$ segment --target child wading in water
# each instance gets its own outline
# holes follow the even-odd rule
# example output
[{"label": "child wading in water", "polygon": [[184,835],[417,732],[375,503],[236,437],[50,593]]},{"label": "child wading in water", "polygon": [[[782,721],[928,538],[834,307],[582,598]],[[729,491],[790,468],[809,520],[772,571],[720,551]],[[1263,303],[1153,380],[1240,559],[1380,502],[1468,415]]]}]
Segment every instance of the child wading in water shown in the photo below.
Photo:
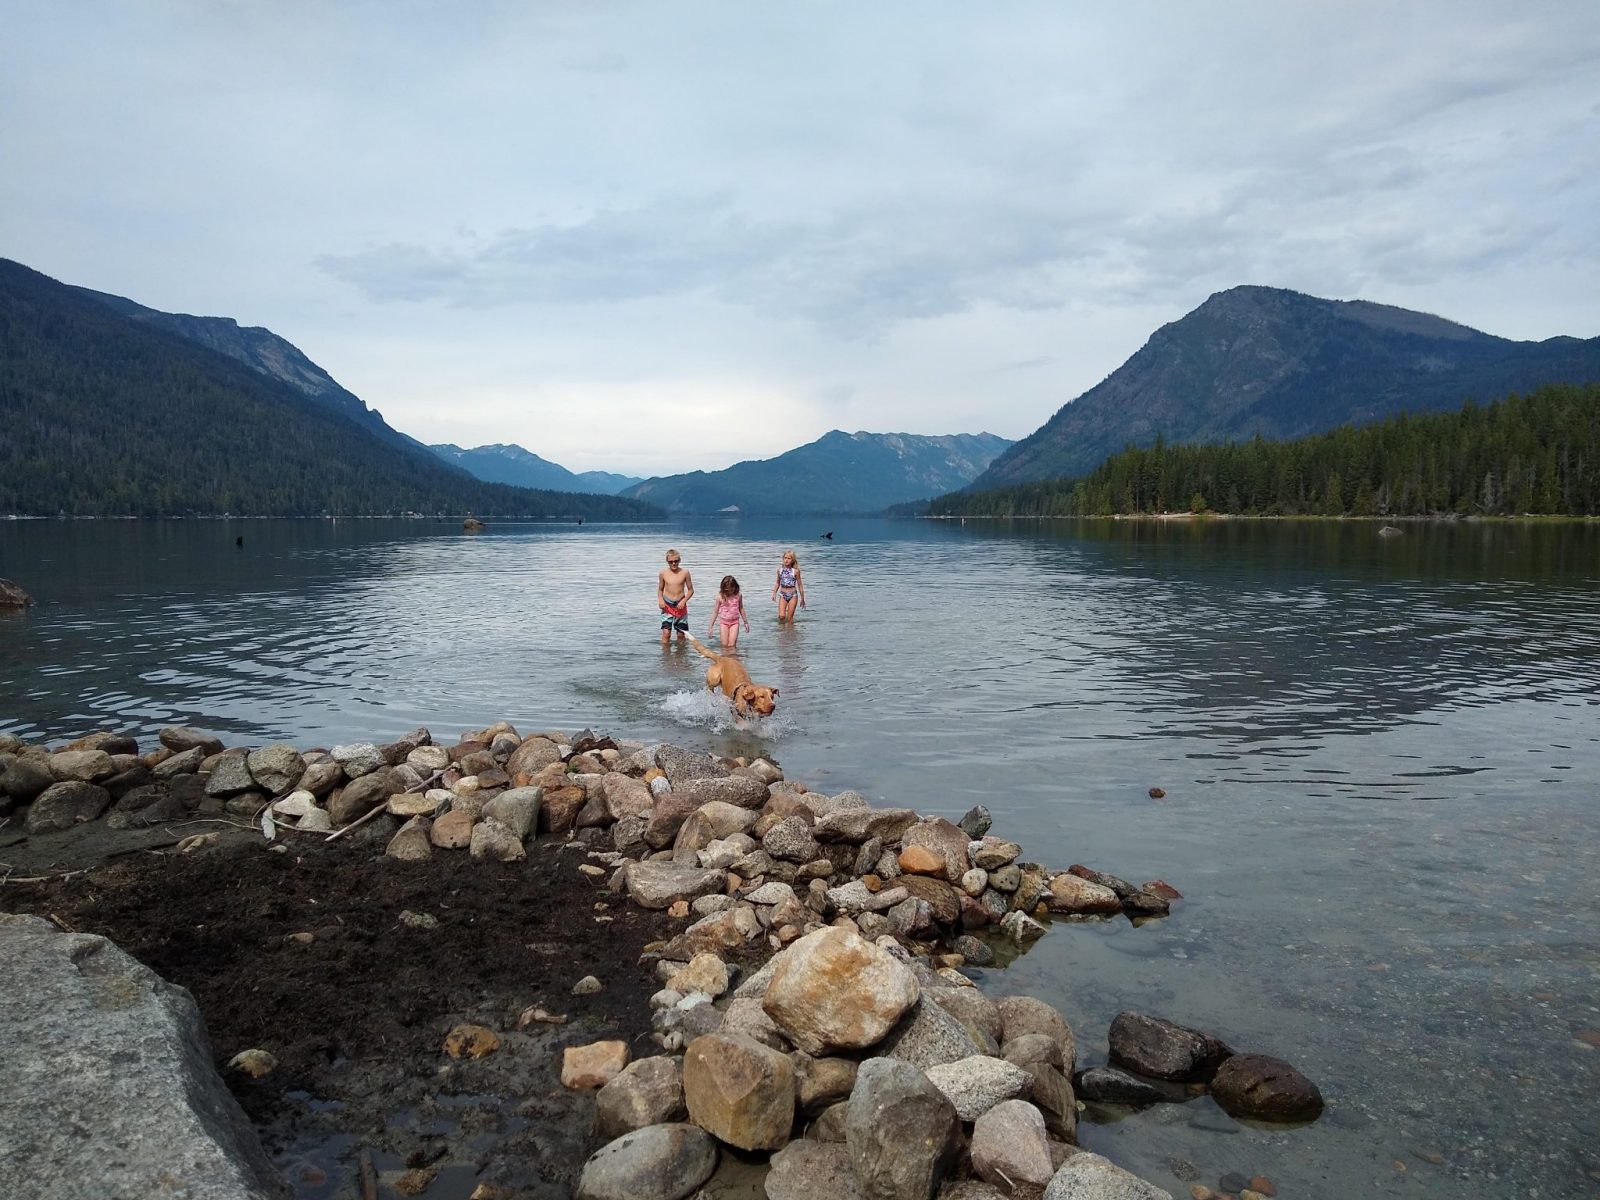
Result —
[{"label": "child wading in water", "polygon": [[676,631],[679,642],[683,643],[688,632],[688,603],[695,592],[690,572],[681,567],[681,557],[676,549],[666,551],[666,568],[658,573],[657,599],[661,617],[660,639],[663,646],[667,645],[673,632]]},{"label": "child wading in water", "polygon": [[780,621],[794,621],[796,607],[805,607],[805,597],[803,581],[795,553],[791,550],[784,553],[776,575],[772,596],[778,603],[778,617]]},{"label": "child wading in water", "polygon": [[747,630],[750,626],[739,585],[735,577],[728,575],[721,580],[719,597],[713,613],[712,623],[708,631],[708,637],[720,622],[722,645],[730,650],[736,647],[740,624]]}]

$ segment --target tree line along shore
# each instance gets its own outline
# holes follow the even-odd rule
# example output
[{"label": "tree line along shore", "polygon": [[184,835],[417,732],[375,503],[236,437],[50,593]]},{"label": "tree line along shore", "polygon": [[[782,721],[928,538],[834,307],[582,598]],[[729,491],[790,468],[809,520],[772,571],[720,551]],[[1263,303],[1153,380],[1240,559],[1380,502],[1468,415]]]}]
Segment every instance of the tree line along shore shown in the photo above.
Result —
[{"label": "tree line along shore", "polygon": [[1050,517],[1158,515],[1175,511],[1270,517],[1460,517],[1600,517],[1600,384],[1553,384],[1484,405],[1469,403],[1455,412],[1399,416],[1293,440],[1271,441],[1258,437],[1242,443],[1169,445],[1160,440],[1150,447],[1128,447],[1082,478],[1049,480],[975,493],[952,493],[929,502],[923,515],[935,517]]}]

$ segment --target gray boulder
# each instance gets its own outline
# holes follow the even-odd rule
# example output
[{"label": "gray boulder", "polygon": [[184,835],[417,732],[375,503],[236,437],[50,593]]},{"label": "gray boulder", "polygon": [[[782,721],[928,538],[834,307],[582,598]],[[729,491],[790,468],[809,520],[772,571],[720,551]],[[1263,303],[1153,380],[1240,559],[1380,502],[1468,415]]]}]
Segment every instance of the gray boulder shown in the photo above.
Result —
[{"label": "gray boulder", "polygon": [[237,753],[229,753],[217,759],[206,782],[205,791],[208,796],[225,799],[258,789],[257,785],[249,770],[246,755]]},{"label": "gray boulder", "polygon": [[511,829],[519,840],[525,841],[536,828],[542,792],[537,786],[510,789],[491,799],[483,808],[483,817],[496,820]]},{"label": "gray boulder", "polygon": [[909,809],[882,809],[851,808],[837,810],[819,817],[812,831],[818,841],[860,843],[875,837],[889,843],[897,841],[903,832],[917,821],[917,814]]},{"label": "gray boulder", "polygon": [[1044,1200],[1173,1200],[1170,1193],[1145,1181],[1096,1154],[1083,1152],[1072,1156],[1057,1170],[1044,1191]]},{"label": "gray boulder", "polygon": [[18,757],[9,764],[0,779],[0,790],[13,799],[25,803],[32,800],[56,782],[48,767],[43,762],[32,758]]},{"label": "gray boulder", "polygon": [[718,1157],[715,1143],[707,1132],[685,1122],[650,1125],[619,1137],[598,1150],[585,1162],[575,1195],[576,1200],[683,1200],[697,1190],[714,1172]]},{"label": "gray boulder", "polygon": [[1087,1068],[1076,1077],[1075,1086],[1077,1096],[1086,1101],[1136,1106],[1162,1102],[1171,1098],[1156,1085],[1113,1067]]},{"label": "gray boulder", "polygon": [[84,749],[58,752],[49,756],[48,766],[55,779],[62,782],[101,783],[118,772],[110,754],[101,749]]},{"label": "gray boulder", "polygon": [[1054,1170],[1045,1123],[1038,1109],[1024,1100],[1009,1099],[996,1105],[976,1119],[970,1150],[974,1173],[987,1182],[1013,1187],[1022,1184],[1040,1187],[1050,1182]]},{"label": "gray boulder", "polygon": [[86,782],[64,782],[51,785],[38,795],[23,822],[24,831],[30,835],[63,831],[84,822],[95,820],[110,806],[112,796],[103,788]]},{"label": "gray boulder", "polygon": [[677,900],[691,900],[702,895],[722,891],[727,881],[726,871],[709,870],[678,863],[645,861],[631,864],[625,870],[625,885],[631,899],[643,907],[664,910]]},{"label": "gray boulder", "polygon": [[371,743],[355,743],[334,746],[330,752],[332,759],[340,764],[347,777],[353,780],[370,774],[388,765],[385,755],[377,746]]},{"label": "gray boulder", "polygon": [[215,1072],[205,1029],[189,992],[165,982],[102,937],[63,933],[40,918],[0,914],[0,942],[5,948],[7,1004],[0,1006],[0,1043],[12,1048],[0,1085],[0,1195],[8,1197],[181,1197],[185,1200],[275,1200],[291,1191],[273,1168],[247,1118]]},{"label": "gray boulder", "polygon": [[729,771],[707,754],[689,750],[669,744],[663,744],[656,749],[656,764],[665,773],[674,791],[692,780],[728,777]]},{"label": "gray boulder", "polygon": [[647,1126],[683,1120],[686,1114],[683,1091],[681,1059],[671,1056],[654,1056],[633,1061],[596,1092],[595,1130],[601,1137],[614,1138]]},{"label": "gray boulder", "polygon": [[168,780],[180,774],[193,773],[197,771],[207,755],[202,747],[196,746],[187,750],[173,754],[153,768],[153,775],[158,779]]},{"label": "gray boulder", "polygon": [[1230,1116],[1284,1122],[1313,1120],[1323,1112],[1324,1101],[1316,1085],[1290,1064],[1273,1056],[1246,1054],[1229,1057],[1216,1072],[1211,1082],[1211,1091],[1214,1099]]},{"label": "gray boulder", "polygon": [[387,802],[390,795],[402,790],[389,767],[383,767],[354,779],[329,800],[327,807],[331,821],[335,827],[341,827]]},{"label": "gray boulder", "polygon": [[[1001,1059],[979,1055],[929,1067],[924,1071],[928,1078],[950,1101],[963,1121],[975,1121],[998,1104],[1028,1094],[1034,1082],[1030,1073],[1021,1067]],[[1041,1141],[1045,1135],[1043,1119],[1039,1119],[1039,1133]],[[1038,1179],[1041,1186],[1046,1179]]]},{"label": "gray boulder", "polygon": [[978,1045],[973,1034],[961,1022],[930,999],[925,990],[917,1003],[883,1042],[877,1053],[908,1062],[924,1071],[939,1065],[955,1063],[978,1055],[994,1055],[997,1048],[992,1044]]},{"label": "gray boulder", "polygon": [[1113,1020],[1109,1033],[1110,1055],[1112,1060],[1140,1074],[1173,1081],[1210,1080],[1220,1064],[1233,1053],[1223,1042],[1205,1033],[1164,1020],[1124,1010]]},{"label": "gray boulder", "polygon": [[875,1058],[863,1063],[849,1101],[845,1123],[846,1143],[861,1193],[870,1200],[930,1200],[959,1155],[960,1122],[950,1101],[916,1067],[897,1059]]},{"label": "gray boulder", "polygon": [[817,840],[813,836],[810,827],[801,817],[791,816],[780,821],[770,829],[762,840],[763,849],[774,859],[801,864],[815,860],[820,852]]},{"label": "gray boulder", "polygon": [[767,800],[769,793],[767,785],[751,777],[735,775],[725,777],[687,780],[673,785],[673,794],[699,808],[708,803],[724,803],[746,809],[759,809]]},{"label": "gray boulder", "polygon": [[256,784],[273,796],[280,796],[292,790],[302,777],[306,768],[305,760],[293,746],[279,743],[267,746],[251,752],[246,760],[248,770]]},{"label": "gray boulder", "polygon": [[848,1149],[843,1144],[806,1138],[792,1142],[772,1156],[765,1184],[765,1193],[768,1200],[864,1200],[855,1178]]}]

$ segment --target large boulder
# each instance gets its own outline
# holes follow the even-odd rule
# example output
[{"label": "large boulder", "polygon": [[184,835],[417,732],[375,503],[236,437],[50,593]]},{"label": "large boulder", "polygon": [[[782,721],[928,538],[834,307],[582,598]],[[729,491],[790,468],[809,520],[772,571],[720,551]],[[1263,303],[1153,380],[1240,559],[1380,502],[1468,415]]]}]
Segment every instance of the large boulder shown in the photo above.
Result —
[{"label": "large boulder", "polygon": [[942,859],[944,879],[953,884],[958,883],[971,865],[969,857],[969,846],[971,839],[966,832],[944,818],[926,817],[909,826],[901,833],[901,845],[906,848],[917,847]]},{"label": "large boulder", "polygon": [[79,824],[99,818],[111,804],[111,794],[103,788],[87,782],[62,782],[51,785],[38,795],[23,822],[23,830],[30,835],[63,831]]},{"label": "large boulder", "polygon": [[[691,812],[679,823],[672,842],[675,857],[685,860],[714,841],[724,839],[735,833],[747,832],[754,824],[758,814],[752,811],[718,801],[713,801]],[[676,801],[670,792],[660,803],[659,812],[675,811]],[[652,836],[647,833],[647,842]]]},{"label": "large boulder", "polygon": [[1062,1068],[1069,1076],[1075,1068],[1076,1056],[1075,1037],[1067,1021],[1055,1008],[1045,1002],[1029,996],[1002,997],[997,1003],[1002,1025],[1002,1047],[1027,1034],[1045,1034],[1061,1046]]},{"label": "large boulder", "polygon": [[347,777],[353,780],[373,773],[388,765],[387,758],[379,747],[369,742],[335,745],[330,753],[333,760],[339,763]]},{"label": "large boulder", "polygon": [[184,751],[175,753],[156,765],[151,771],[156,779],[169,780],[181,774],[195,773],[207,756],[202,748],[197,746]]},{"label": "large boulder", "polygon": [[10,1048],[0,1087],[0,1194],[10,1197],[182,1197],[186,1200],[263,1200],[290,1195],[261,1147],[254,1129],[213,1068],[213,1057],[199,1013],[188,992],[166,982],[100,936],[62,932],[37,917],[0,914],[0,943],[5,946],[6,1003],[0,1006],[0,1043]]},{"label": "large boulder", "polygon": [[705,1131],[691,1124],[674,1123],[652,1125],[627,1133],[597,1150],[584,1164],[574,1200],[683,1200],[699,1189],[715,1170],[718,1154],[715,1143]]},{"label": "large boulder", "polygon": [[626,817],[651,815],[654,805],[654,798],[649,787],[640,780],[614,772],[602,776],[600,783],[600,800],[607,816],[613,821]]},{"label": "large boulder", "polygon": [[812,834],[811,827],[799,816],[792,816],[783,819],[768,830],[762,840],[764,848],[773,859],[801,864],[813,861],[820,855],[819,844]]},{"label": "large boulder", "polygon": [[674,791],[693,780],[727,777],[731,773],[708,754],[689,750],[669,744],[663,744],[657,748],[655,756],[657,765],[665,774]]},{"label": "large boulder", "polygon": [[100,783],[118,772],[110,754],[101,749],[82,749],[58,752],[49,756],[48,767],[53,777],[60,782]]},{"label": "large boulder", "polygon": [[846,1143],[861,1193],[870,1200],[930,1200],[959,1154],[960,1123],[953,1106],[920,1070],[898,1059],[874,1058],[862,1064],[846,1110]]},{"label": "large boulder", "polygon": [[493,819],[510,828],[519,840],[525,841],[536,829],[542,790],[536,787],[511,788],[486,802],[482,812],[483,817]]},{"label": "large boulder", "polygon": [[545,768],[560,761],[560,753],[556,744],[547,738],[533,736],[524,740],[510,756],[503,767],[514,780],[519,774],[535,775]]},{"label": "large boulder", "polygon": [[[963,1121],[974,1121],[997,1105],[1027,1094],[1031,1091],[1033,1080],[1028,1071],[1012,1063],[988,1056],[978,1055],[928,1067],[925,1072],[929,1079],[950,1101]],[[1042,1116],[1039,1123],[1041,1139],[1045,1135]]]},{"label": "large boulder", "polygon": [[306,769],[305,760],[293,746],[280,743],[267,746],[253,751],[247,756],[246,763],[249,773],[259,787],[274,796],[286,794],[297,786]]},{"label": "large boulder", "polygon": [[672,787],[673,794],[692,803],[696,807],[715,802],[752,810],[759,809],[765,804],[769,794],[767,785],[751,777],[730,775],[725,777],[687,780]]},{"label": "large boulder", "polygon": [[206,781],[205,792],[208,796],[225,799],[257,790],[258,786],[250,773],[246,754],[230,752],[217,758]]},{"label": "large boulder", "polygon": [[1069,1157],[1053,1175],[1044,1192],[1044,1200],[1173,1200],[1170,1193],[1124,1170],[1097,1154],[1082,1152]]},{"label": "large boulder", "polygon": [[975,1056],[993,1056],[997,1050],[993,1043],[981,1044],[974,1040],[974,1035],[955,1017],[931,1000],[925,989],[918,1001],[880,1046],[879,1053],[909,1062],[925,1071],[938,1065],[955,1063]]},{"label": "large boulder", "polygon": [[1045,1123],[1038,1109],[1028,1102],[1017,1099],[1008,1099],[992,1107],[976,1119],[970,1150],[974,1173],[985,1181],[1013,1188],[1020,1184],[1041,1187],[1050,1182],[1054,1171]]},{"label": "large boulder", "polygon": [[787,1143],[795,1120],[796,1086],[793,1066],[787,1056],[745,1035],[716,1033],[694,1039],[685,1050],[683,1069],[684,1096],[690,1119],[723,1142],[745,1150],[773,1150]]},{"label": "large boulder", "polygon": [[682,1120],[686,1114],[681,1060],[673,1056],[659,1055],[634,1061],[598,1090],[596,1097],[595,1130],[601,1137],[612,1138],[646,1126]]},{"label": "large boulder", "polygon": [[1223,1042],[1205,1033],[1164,1020],[1124,1010],[1115,1017],[1109,1029],[1110,1058],[1139,1074],[1175,1081],[1210,1080],[1220,1064],[1233,1053]]},{"label": "large boulder", "polygon": [[1158,1086],[1114,1067],[1086,1068],[1075,1080],[1075,1093],[1085,1101],[1133,1106],[1139,1106],[1162,1102],[1172,1098]]},{"label": "large boulder", "polygon": [[390,795],[404,790],[391,768],[382,767],[354,779],[329,800],[327,807],[331,821],[335,827],[342,827],[388,801]]},{"label": "large boulder", "polygon": [[32,800],[57,781],[45,763],[33,758],[18,757],[11,762],[0,776],[0,791],[14,800],[25,803]]},{"label": "large boulder", "polygon": [[196,748],[201,749],[205,757],[222,752],[223,746],[222,740],[214,735],[187,727],[165,727],[158,732],[158,739],[163,746],[177,753]]},{"label": "large boulder", "polygon": [[643,907],[653,909],[666,909],[679,900],[688,901],[700,896],[722,891],[728,878],[725,871],[699,868],[680,863],[647,861],[628,864],[624,876],[626,889],[631,899]]},{"label": "large boulder", "polygon": [[512,828],[491,817],[485,817],[473,826],[469,842],[469,851],[472,858],[504,862],[522,861],[526,859],[526,852],[522,840]]},{"label": "large boulder", "polygon": [[1212,1097],[1231,1116],[1268,1121],[1291,1122],[1313,1120],[1323,1112],[1324,1102],[1317,1086],[1289,1063],[1271,1056],[1252,1054],[1230,1056],[1216,1071],[1210,1085]]},{"label": "large boulder", "polygon": [[1062,873],[1049,879],[1048,903],[1050,911],[1070,915],[1108,915],[1122,912],[1122,902],[1115,892],[1110,888],[1069,873]]},{"label": "large boulder", "polygon": [[764,1183],[766,1200],[864,1200],[855,1178],[848,1149],[844,1144],[816,1140],[809,1137],[792,1142],[771,1157],[769,1172]]},{"label": "large boulder", "polygon": [[860,843],[876,837],[888,844],[897,841],[903,832],[918,819],[917,814],[911,809],[885,809],[845,808],[818,817],[812,831],[818,841]]},{"label": "large boulder", "polygon": [[777,960],[763,1000],[764,1011],[798,1048],[816,1057],[838,1049],[862,1049],[879,1043],[918,999],[921,991],[910,967],[848,929],[831,926],[799,938]]}]

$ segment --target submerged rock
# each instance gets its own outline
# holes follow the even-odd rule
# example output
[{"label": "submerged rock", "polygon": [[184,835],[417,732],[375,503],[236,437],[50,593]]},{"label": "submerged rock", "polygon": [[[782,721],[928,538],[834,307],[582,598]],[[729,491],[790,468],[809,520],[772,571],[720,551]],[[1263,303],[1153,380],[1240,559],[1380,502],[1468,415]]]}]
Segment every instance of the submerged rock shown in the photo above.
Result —
[{"label": "submerged rock", "polygon": [[1203,1032],[1141,1014],[1123,1011],[1113,1020],[1109,1033],[1110,1053],[1112,1060],[1138,1073],[1159,1079],[1181,1081],[1210,1079],[1220,1064],[1233,1053],[1223,1042]]},{"label": "submerged rock", "polygon": [[1231,1116],[1270,1121],[1305,1121],[1314,1119],[1323,1112],[1324,1100],[1315,1084],[1287,1062],[1271,1056],[1251,1054],[1229,1057],[1216,1071],[1210,1085],[1213,1098]]}]

